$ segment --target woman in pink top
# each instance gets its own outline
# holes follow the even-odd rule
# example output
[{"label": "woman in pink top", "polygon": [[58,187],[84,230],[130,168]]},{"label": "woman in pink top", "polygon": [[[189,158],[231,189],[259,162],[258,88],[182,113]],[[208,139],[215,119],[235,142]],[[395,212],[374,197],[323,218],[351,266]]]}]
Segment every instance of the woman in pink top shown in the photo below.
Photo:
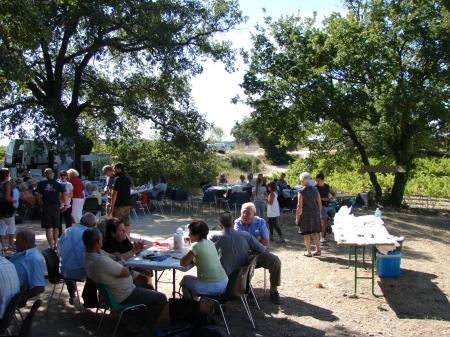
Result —
[{"label": "woman in pink top", "polygon": [[72,198],[72,216],[74,223],[79,223],[82,215],[84,200],[83,185],[81,179],[79,178],[79,174],[77,170],[73,169],[69,169],[67,172],[69,177],[69,182],[73,185]]}]

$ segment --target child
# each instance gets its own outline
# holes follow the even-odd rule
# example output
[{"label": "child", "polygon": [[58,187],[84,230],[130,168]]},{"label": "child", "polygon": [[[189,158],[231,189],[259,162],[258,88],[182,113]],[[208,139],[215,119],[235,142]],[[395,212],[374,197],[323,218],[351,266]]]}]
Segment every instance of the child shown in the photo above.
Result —
[{"label": "child", "polygon": [[278,220],[280,216],[280,209],[278,201],[278,194],[276,186],[276,183],[272,181],[268,185],[268,192],[269,192],[267,204],[267,214],[270,233],[270,241],[273,241],[273,232],[274,227],[280,237],[279,243],[285,243],[281,230],[278,224]]}]

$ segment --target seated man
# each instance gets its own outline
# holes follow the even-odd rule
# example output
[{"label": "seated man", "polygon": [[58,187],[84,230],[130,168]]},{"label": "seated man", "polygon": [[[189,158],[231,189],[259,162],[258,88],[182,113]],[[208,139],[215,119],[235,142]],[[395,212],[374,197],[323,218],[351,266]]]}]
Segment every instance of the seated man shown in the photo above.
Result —
[{"label": "seated man", "polygon": [[[86,277],[84,266],[84,262],[85,248],[82,239],[83,232],[88,228],[96,226],[96,218],[94,214],[90,213],[85,213],[80,220],[80,223],[67,228],[58,241],[58,254],[60,258],[60,272],[63,277],[78,280],[84,280]],[[66,283],[70,297],[68,302],[73,305],[75,298],[75,291],[76,283],[73,281],[67,281]]]},{"label": "seated man", "polygon": [[265,252],[265,248],[255,237],[244,231],[236,231],[233,227],[233,221],[230,212],[224,212],[219,217],[219,221],[223,228],[223,233],[212,236],[211,239],[215,244],[222,265],[227,275],[229,276],[236,270],[247,264],[248,262],[249,255],[253,253],[260,254]]},{"label": "seated man", "polygon": [[10,262],[4,257],[0,256],[0,318],[0,322],[3,318],[6,309],[11,300],[20,290],[20,286],[18,276],[14,265]]},{"label": "seated man", "polygon": [[167,301],[165,294],[145,288],[136,287],[131,276],[130,270],[112,259],[109,254],[102,250],[102,237],[98,228],[89,228],[84,231],[82,238],[86,249],[85,260],[85,269],[88,277],[98,284],[103,284],[109,288],[114,299],[119,303],[124,305],[129,304],[145,304],[147,307],[145,323],[147,327],[152,328],[154,324],[160,315]]},{"label": "seated man", "polygon": [[16,241],[15,243],[17,251],[11,258],[10,260],[15,266],[19,280],[21,290],[25,292],[20,304],[20,306],[25,303],[28,299],[36,296],[45,291],[45,267],[40,253],[38,249],[35,245],[35,234],[28,230],[21,230],[16,235]]},{"label": "seated man", "polygon": [[277,181],[276,186],[277,184],[277,189],[279,192],[283,191],[283,189],[289,188],[287,183],[285,179],[286,175],[284,172],[282,173],[281,173],[280,177]]},{"label": "seated man", "polygon": [[[234,228],[238,231],[243,231],[247,232],[253,236],[263,245],[267,247],[269,244],[269,232],[265,220],[255,215],[256,211],[255,205],[250,202],[248,203],[244,203],[241,208],[241,214],[240,218],[236,219],[234,223]],[[280,297],[277,288],[280,284],[281,272],[281,261],[277,256],[269,252],[266,251],[257,257],[256,267],[262,267],[269,270],[270,276],[270,298],[274,304],[280,304]]]}]

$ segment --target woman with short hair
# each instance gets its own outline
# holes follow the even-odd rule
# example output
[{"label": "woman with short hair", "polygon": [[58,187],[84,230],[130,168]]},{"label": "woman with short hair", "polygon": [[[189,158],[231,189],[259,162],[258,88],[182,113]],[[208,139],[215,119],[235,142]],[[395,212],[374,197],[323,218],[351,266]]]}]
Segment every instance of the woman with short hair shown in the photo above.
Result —
[{"label": "woman with short hair", "polygon": [[69,182],[73,185],[72,196],[72,213],[71,213],[74,223],[79,223],[81,218],[84,204],[84,194],[83,190],[84,188],[81,179],[79,178],[79,174],[77,170],[73,169],[68,169],[67,173],[69,177]]},{"label": "woman with short hair", "polygon": [[[320,256],[321,252],[319,240],[319,234],[321,231],[321,223],[322,205],[320,195],[316,188],[311,183],[311,175],[307,172],[303,172],[300,176],[300,182],[303,186],[303,188],[298,194],[298,203],[296,211],[296,223],[299,227],[299,233],[304,236],[304,240],[306,248],[304,256],[308,257],[315,256]],[[313,239],[315,246],[315,251],[311,254],[311,238]]]},{"label": "woman with short hair", "polygon": [[180,283],[183,293],[183,298],[192,299],[197,299],[199,295],[220,295],[225,292],[228,282],[228,278],[226,273],[222,266],[214,243],[206,238],[210,229],[204,221],[194,221],[188,225],[190,239],[192,244],[188,253],[180,260],[180,265],[185,266],[195,263],[197,270],[197,277],[189,275],[183,277]]}]

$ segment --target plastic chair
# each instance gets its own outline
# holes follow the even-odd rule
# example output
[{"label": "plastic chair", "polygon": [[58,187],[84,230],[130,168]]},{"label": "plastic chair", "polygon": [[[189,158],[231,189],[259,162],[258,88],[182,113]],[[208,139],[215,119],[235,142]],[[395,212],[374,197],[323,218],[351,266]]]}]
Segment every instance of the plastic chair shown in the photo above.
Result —
[{"label": "plastic chair", "polygon": [[115,312],[119,313],[119,318],[115,326],[113,333],[110,337],[114,337],[116,334],[123,315],[125,312],[129,311],[142,309],[146,310],[147,309],[145,304],[129,305],[122,305],[117,302],[112,295],[110,290],[107,286],[103,284],[98,283],[96,284],[101,296],[107,304],[108,308],[104,308],[102,316],[96,331],[95,336],[98,336],[101,326],[105,316],[105,314],[109,307],[110,312]]},{"label": "plastic chair", "polygon": [[38,309],[42,304],[42,301],[38,299],[33,304],[30,310],[30,311],[26,317],[23,321],[20,327],[18,336],[12,336],[14,337],[32,337],[32,325],[34,317]]},{"label": "plastic chair", "polygon": [[[230,330],[223,311],[223,307],[228,301],[240,298],[245,310],[248,317],[254,329],[255,327],[254,321],[247,300],[247,295],[250,291],[253,293],[250,282],[253,273],[249,271],[253,270],[257,259],[252,259],[248,264],[235,271],[230,275],[228,283],[226,290],[224,294],[219,296],[205,295],[198,295],[202,299],[207,299],[212,301],[216,303],[220,309],[223,320],[227,330],[228,335],[230,335]],[[259,309],[259,303],[258,306]]]},{"label": "plastic chair", "polygon": [[86,197],[85,200],[83,207],[84,212],[88,212],[92,213],[96,215],[97,213],[97,212],[101,211],[101,205],[98,204],[98,199],[95,197]]},{"label": "plastic chair", "polygon": [[11,324],[15,316],[15,312],[22,297],[22,293],[20,292],[18,293],[12,297],[5,310],[3,317],[0,321],[0,335],[5,333],[5,332]]},{"label": "plastic chair", "polygon": [[137,219],[138,217],[136,210],[139,210],[143,212],[144,216],[146,215],[145,211],[142,207],[138,205],[137,200],[138,200],[138,196],[137,194],[133,194],[130,198],[130,207],[131,205],[130,211]]},{"label": "plastic chair", "polygon": [[59,266],[60,262],[57,254],[52,248],[48,248],[41,252],[44,257],[46,264],[48,275],[48,279],[50,283],[54,285],[48,302],[47,309],[48,310],[52,301],[57,284],[61,284],[61,289],[59,293],[58,300],[59,302],[66,281],[70,281],[75,282],[75,287],[77,299],[79,306],[80,312],[82,309],[78,289],[76,285],[77,282],[84,282],[84,280],[66,278],[61,275],[59,271]]},{"label": "plastic chair", "polygon": [[148,204],[147,204],[149,199],[148,192],[144,192],[142,195],[141,199],[135,201],[136,205],[136,209],[140,210],[145,214],[146,210],[148,213],[148,215],[151,215],[150,209],[148,208]]}]

